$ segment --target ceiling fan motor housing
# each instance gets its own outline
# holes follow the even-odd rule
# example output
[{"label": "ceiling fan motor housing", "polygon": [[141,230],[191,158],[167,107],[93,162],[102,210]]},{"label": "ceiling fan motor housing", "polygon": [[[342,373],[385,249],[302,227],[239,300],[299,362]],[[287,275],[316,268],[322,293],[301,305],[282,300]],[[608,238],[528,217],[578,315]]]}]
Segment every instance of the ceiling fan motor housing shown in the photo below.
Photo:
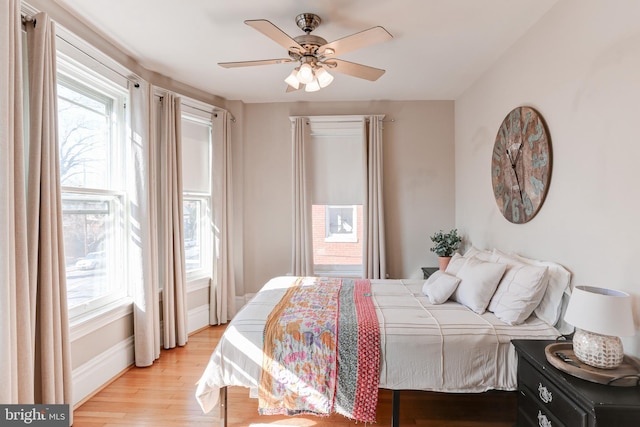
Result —
[{"label": "ceiling fan motor housing", "polygon": [[304,32],[308,34],[320,25],[321,21],[320,17],[318,15],[311,13],[301,13],[296,18],[296,23]]},{"label": "ceiling fan motor housing", "polygon": [[[314,55],[319,47],[327,44],[327,42],[324,38],[314,35],[307,34],[294,37],[294,39],[298,44],[304,48],[304,52],[301,53]],[[296,50],[290,50],[289,55],[295,59],[300,56],[300,52]]]}]

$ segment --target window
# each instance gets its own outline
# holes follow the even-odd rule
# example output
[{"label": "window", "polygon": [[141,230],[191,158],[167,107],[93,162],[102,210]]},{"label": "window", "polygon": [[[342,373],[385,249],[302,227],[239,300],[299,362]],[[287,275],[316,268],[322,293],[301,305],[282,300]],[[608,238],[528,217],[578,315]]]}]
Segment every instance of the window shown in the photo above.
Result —
[{"label": "window", "polygon": [[315,273],[321,275],[360,276],[362,269],[362,257],[363,253],[362,242],[362,214],[363,210],[361,205],[342,206],[312,205],[314,266]]},{"label": "window", "polygon": [[125,104],[127,96],[126,88],[112,82],[62,54],[58,53],[58,118],[60,173],[62,192],[63,231],[66,262],[68,301],[70,316],[76,316],[126,296],[126,196],[123,190],[125,134],[126,128]]},{"label": "window", "polygon": [[325,206],[325,242],[358,242],[358,206],[354,205],[348,206]]},{"label": "window", "polygon": [[363,118],[348,116],[325,116],[323,117],[310,117],[310,134],[309,149],[311,186],[314,273],[319,275],[362,276],[362,264],[363,253],[362,236],[364,187],[363,180]]},{"label": "window", "polygon": [[211,217],[211,171],[212,125],[211,119],[203,116],[202,112],[183,104],[183,110],[182,121],[183,202],[184,236],[186,271],[188,280],[210,275],[211,269]]}]

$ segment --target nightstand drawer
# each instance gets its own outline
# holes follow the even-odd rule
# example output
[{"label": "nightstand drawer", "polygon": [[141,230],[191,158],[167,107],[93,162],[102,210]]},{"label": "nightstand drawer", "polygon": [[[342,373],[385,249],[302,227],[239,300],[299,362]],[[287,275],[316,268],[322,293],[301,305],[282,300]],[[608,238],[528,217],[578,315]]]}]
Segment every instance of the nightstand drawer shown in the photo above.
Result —
[{"label": "nightstand drawer", "polygon": [[550,424],[553,427],[560,425],[567,427],[640,427],[640,387],[616,387],[582,380],[553,367],[548,363],[545,350],[549,345],[559,342],[555,340],[513,340],[512,342],[518,354],[518,427],[536,427]]},{"label": "nightstand drawer", "polygon": [[518,405],[517,426],[520,427],[567,427],[555,417],[548,408],[541,407],[535,399],[523,390],[519,390],[518,401]]},{"label": "nightstand drawer", "polygon": [[527,362],[521,359],[522,363],[518,370],[518,375],[519,387],[538,407],[564,423],[568,427],[572,427],[576,426],[580,427],[587,426],[587,412],[580,408],[567,396],[556,387],[544,376]]}]

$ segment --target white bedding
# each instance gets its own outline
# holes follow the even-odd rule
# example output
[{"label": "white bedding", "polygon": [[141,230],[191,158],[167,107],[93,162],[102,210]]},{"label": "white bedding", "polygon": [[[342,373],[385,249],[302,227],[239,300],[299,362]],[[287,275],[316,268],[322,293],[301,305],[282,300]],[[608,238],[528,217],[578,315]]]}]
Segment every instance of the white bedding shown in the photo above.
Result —
[{"label": "white bedding", "polygon": [[[489,312],[479,315],[459,303],[449,301],[440,305],[432,305],[422,291],[423,280],[372,280],[372,295],[381,330],[381,357],[380,388],[396,390],[418,390],[448,392],[483,392],[489,390],[515,390],[517,386],[516,374],[517,360],[515,351],[509,342],[513,339],[554,339],[560,334],[557,330],[534,316],[521,325],[509,326]],[[220,388],[227,386],[241,386],[257,389],[262,365],[262,339],[266,318],[285,291],[298,277],[284,276],[272,279],[238,313],[230,323],[214,352],[198,384],[196,397],[205,413],[217,407]]]}]

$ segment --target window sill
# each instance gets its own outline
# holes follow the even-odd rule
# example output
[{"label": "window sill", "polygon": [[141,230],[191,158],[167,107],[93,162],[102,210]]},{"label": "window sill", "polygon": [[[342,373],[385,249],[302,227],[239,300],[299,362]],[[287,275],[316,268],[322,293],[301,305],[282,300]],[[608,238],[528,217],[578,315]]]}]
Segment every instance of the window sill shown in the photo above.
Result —
[{"label": "window sill", "polygon": [[210,286],[211,277],[208,275],[199,275],[201,276],[187,277],[187,292],[191,292],[196,291],[200,289],[209,288]]},{"label": "window sill", "polygon": [[104,326],[117,320],[133,313],[133,299],[126,297],[100,308],[76,317],[70,320],[70,341],[72,342],[94,332]]},{"label": "window sill", "polygon": [[363,278],[363,273],[361,269],[350,269],[344,268],[342,269],[314,269],[314,274],[317,276],[331,277],[350,278]]}]

